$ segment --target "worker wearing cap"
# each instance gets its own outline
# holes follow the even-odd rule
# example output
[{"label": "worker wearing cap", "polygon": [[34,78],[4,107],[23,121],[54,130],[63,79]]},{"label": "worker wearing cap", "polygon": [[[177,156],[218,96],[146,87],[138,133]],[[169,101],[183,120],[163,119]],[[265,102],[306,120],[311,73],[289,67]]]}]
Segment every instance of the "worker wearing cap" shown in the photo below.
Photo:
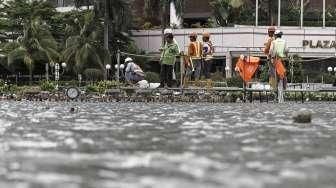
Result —
[{"label": "worker wearing cap", "polygon": [[176,56],[179,55],[179,48],[177,43],[174,39],[174,37],[171,29],[165,29],[164,34],[165,42],[164,46],[161,49],[161,56],[160,61],[161,65],[160,76],[160,86],[158,87],[164,87],[167,85],[168,87],[172,87],[173,83],[173,72],[176,59]]},{"label": "worker wearing cap", "polygon": [[206,32],[205,31],[202,35],[203,44],[202,45],[203,49],[202,50],[203,59],[202,63],[203,73],[206,79],[210,79],[210,74],[212,63],[213,56],[214,50],[214,48],[212,43],[210,40],[210,33]]},{"label": "worker wearing cap", "polygon": [[276,30],[274,34],[276,40],[272,41],[270,49],[269,54],[272,59],[272,62],[275,69],[275,73],[278,86],[278,96],[279,102],[283,102],[283,95],[282,91],[285,87],[286,83],[286,70],[284,64],[284,59],[287,55],[289,50],[288,50],[286,41],[282,38],[283,33],[279,30]]},{"label": "worker wearing cap", "polygon": [[276,30],[274,26],[268,28],[268,35],[266,40],[264,44],[264,52],[267,57],[267,61],[269,70],[268,74],[269,76],[269,83],[272,88],[275,88],[276,86],[275,74],[275,70],[270,58],[269,53],[271,46],[272,42],[275,40],[274,35],[275,30]]},{"label": "worker wearing cap", "polygon": [[132,58],[128,57],[125,60],[126,67],[125,72],[125,77],[127,82],[133,84],[138,82],[145,79],[144,78],[145,75],[143,71],[140,67],[140,66],[135,63],[134,62]]},{"label": "worker wearing cap", "polygon": [[[190,43],[188,49],[188,56],[190,56],[194,70],[193,77],[195,80],[199,80],[201,75],[202,61],[202,43],[198,41],[197,40],[197,33],[194,32],[189,35],[190,41]],[[188,74],[190,74],[190,70],[189,69]],[[191,71],[193,71],[192,69]]]},{"label": "worker wearing cap", "polygon": [[276,40],[272,41],[270,49],[269,54],[271,57],[272,58],[280,58],[282,59],[286,57],[288,52],[287,44],[285,40],[283,39],[282,38],[283,32],[279,30],[276,30],[274,34]]}]

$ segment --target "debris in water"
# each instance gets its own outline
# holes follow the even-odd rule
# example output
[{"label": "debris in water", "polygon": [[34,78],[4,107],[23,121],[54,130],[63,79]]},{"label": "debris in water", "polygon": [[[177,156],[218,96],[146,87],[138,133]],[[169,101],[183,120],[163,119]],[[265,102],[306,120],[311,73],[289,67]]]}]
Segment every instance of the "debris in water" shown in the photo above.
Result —
[{"label": "debris in water", "polygon": [[294,122],[299,123],[311,123],[312,117],[312,112],[310,110],[306,109],[302,108],[304,109],[301,109],[293,114],[293,118]]}]

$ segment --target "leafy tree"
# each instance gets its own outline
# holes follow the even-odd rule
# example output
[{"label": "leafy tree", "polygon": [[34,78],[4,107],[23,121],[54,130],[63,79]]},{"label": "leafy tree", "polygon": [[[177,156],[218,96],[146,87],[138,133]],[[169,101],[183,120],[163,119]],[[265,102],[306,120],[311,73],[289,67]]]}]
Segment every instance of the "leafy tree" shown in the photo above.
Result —
[{"label": "leafy tree", "polygon": [[48,22],[52,16],[56,14],[56,11],[52,4],[46,1],[40,0],[9,0],[1,3],[2,7],[1,13],[2,12],[0,20],[6,21],[2,29],[7,32],[11,32],[11,37],[14,41],[18,37],[23,35],[24,26],[36,18],[39,18],[43,22]]}]

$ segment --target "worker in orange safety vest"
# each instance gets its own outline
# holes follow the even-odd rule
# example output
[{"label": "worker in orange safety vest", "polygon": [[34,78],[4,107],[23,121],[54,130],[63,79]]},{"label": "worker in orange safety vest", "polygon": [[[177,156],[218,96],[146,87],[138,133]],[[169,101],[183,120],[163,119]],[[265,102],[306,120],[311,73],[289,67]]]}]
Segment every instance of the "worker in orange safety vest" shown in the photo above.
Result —
[{"label": "worker in orange safety vest", "polygon": [[190,43],[188,49],[188,55],[190,58],[192,65],[192,70],[189,70],[188,73],[191,74],[192,74],[192,78],[195,80],[199,80],[201,75],[202,61],[202,43],[198,41],[197,40],[197,33],[193,32],[194,33],[191,33],[189,37],[190,39]]}]

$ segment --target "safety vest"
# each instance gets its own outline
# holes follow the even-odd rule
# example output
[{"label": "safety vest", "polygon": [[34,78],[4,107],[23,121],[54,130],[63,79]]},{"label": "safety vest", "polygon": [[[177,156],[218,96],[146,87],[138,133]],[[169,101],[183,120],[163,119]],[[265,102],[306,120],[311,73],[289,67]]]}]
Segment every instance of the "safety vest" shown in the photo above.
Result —
[{"label": "safety vest", "polygon": [[264,42],[265,49],[264,47],[264,52],[267,56],[268,55],[271,47],[272,41],[275,39],[272,37],[268,37],[265,43]]},{"label": "safety vest", "polygon": [[209,42],[205,42],[203,45],[203,54],[205,58],[205,60],[211,60],[213,57],[214,49],[213,45],[211,41],[207,41]]},{"label": "safety vest", "polygon": [[271,56],[275,58],[283,58],[287,55],[285,55],[286,47],[286,41],[284,39],[278,38],[272,42]]},{"label": "safety vest", "polygon": [[191,42],[188,49],[188,55],[193,59],[201,59],[202,53],[202,46],[201,42],[197,41],[193,42]]}]

